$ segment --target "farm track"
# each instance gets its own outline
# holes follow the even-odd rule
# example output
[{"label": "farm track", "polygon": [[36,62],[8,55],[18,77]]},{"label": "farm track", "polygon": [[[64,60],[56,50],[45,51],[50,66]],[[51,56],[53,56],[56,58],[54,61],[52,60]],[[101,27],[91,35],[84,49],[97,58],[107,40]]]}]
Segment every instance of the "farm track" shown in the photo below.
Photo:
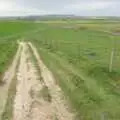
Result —
[{"label": "farm track", "polygon": [[3,82],[4,84],[0,86],[0,120],[1,120],[1,117],[3,113],[5,106],[5,105],[7,101],[8,94],[8,90],[10,86],[11,81],[12,83],[12,78],[13,80],[16,72],[16,70],[17,66],[20,54],[22,47],[20,44],[19,47],[17,51],[16,56],[15,56],[13,61],[11,65],[5,73],[3,78]]},{"label": "farm track", "polygon": [[14,100],[13,109],[13,120],[74,120],[74,115],[69,111],[69,107],[67,102],[60,88],[56,83],[54,78],[52,74],[49,70],[44,64],[41,59],[35,47],[29,42],[30,43],[21,42],[20,45],[22,48],[22,49],[20,57],[20,62],[18,68],[18,69],[16,72],[17,78],[16,95]]}]

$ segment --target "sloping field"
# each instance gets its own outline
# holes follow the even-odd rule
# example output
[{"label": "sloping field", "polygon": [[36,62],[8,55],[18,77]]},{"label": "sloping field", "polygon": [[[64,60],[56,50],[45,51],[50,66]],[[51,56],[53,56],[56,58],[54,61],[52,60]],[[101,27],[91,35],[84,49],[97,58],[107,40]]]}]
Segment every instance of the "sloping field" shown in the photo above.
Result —
[{"label": "sloping field", "polygon": [[[5,80],[4,79],[4,71],[6,75],[11,72],[6,72],[8,67],[11,63],[12,59],[16,52],[18,47],[18,42],[22,46],[20,51],[19,56],[16,67],[14,69],[14,74],[11,79],[11,83],[7,82],[1,85],[0,87],[1,92],[4,87],[5,91],[0,93],[3,97],[0,98],[0,101],[6,100],[5,108],[3,109],[2,118],[1,120],[35,120],[39,119],[46,120],[82,120],[103,120],[110,120],[120,120],[119,110],[120,111],[119,104],[120,106],[120,80],[119,82],[120,74],[120,55],[119,36],[113,36],[108,32],[114,31],[119,28],[120,25],[119,22],[115,23],[97,22],[92,21],[86,23],[86,22],[73,21],[45,22],[33,22],[15,21],[13,22],[0,22],[1,29],[0,30],[0,61],[1,81]],[[115,47],[115,52],[113,62],[113,70],[110,74],[109,69],[110,58],[111,52],[113,47]],[[43,64],[44,62],[47,66],[47,67]],[[73,117],[75,114],[76,118]],[[6,83],[8,86],[6,87]],[[47,110],[51,110],[50,112]],[[40,59],[39,54],[41,57]]]},{"label": "sloping field", "polygon": [[[79,27],[77,29],[68,24],[57,25],[52,23],[53,24],[47,23],[49,24],[40,24],[40,26],[44,28],[39,34],[37,33],[28,37],[35,44],[38,49],[39,53],[41,54],[42,58],[52,71],[57,79],[57,83],[59,83],[65,93],[70,99],[73,105],[73,107],[77,109],[78,113],[78,118],[80,119],[87,120],[95,119],[99,120],[104,119],[111,119],[115,120],[120,118],[119,113],[119,106],[118,108],[120,102],[119,98],[120,92],[119,93],[120,64],[119,60],[120,58],[119,49],[120,51],[119,42],[119,36],[115,37],[112,36],[108,33],[104,32],[108,27],[104,27],[103,32],[96,29],[87,28]],[[109,74],[109,66],[111,51],[113,46],[115,42],[116,52],[114,57],[113,68],[113,72]],[[101,25],[97,25],[101,28]],[[111,25],[110,28],[111,30]]]}]

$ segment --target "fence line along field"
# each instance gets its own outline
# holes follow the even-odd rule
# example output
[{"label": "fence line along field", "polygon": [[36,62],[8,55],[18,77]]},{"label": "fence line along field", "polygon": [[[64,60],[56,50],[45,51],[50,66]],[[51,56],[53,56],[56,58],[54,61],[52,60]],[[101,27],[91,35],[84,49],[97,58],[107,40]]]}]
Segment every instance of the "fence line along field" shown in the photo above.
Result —
[{"label": "fence line along field", "polygon": [[[99,120],[106,119],[104,120],[110,119],[115,120],[120,119],[119,111],[120,111],[119,105],[120,103],[120,80],[119,82],[120,74],[120,55],[119,36],[113,36],[110,32],[119,32],[120,23],[119,21],[115,22],[94,20],[82,21],[82,20],[41,21],[34,22],[30,21],[14,21],[0,22],[0,84],[0,95],[1,93],[0,102],[0,108],[1,120],[25,120],[22,117],[22,111],[24,116],[26,116],[28,120],[47,119],[51,120],[55,119],[60,120],[67,120],[71,119],[76,120],[90,120],[94,119]],[[21,46],[20,51],[15,69],[14,76],[8,86],[6,86],[7,82],[7,78],[5,82],[3,77],[7,74],[5,71],[9,70],[13,63],[15,54],[16,54],[19,46]],[[49,72],[42,75],[42,64],[37,61],[41,60],[34,54],[34,49],[29,46],[36,46],[34,47],[41,57],[42,60],[51,71],[54,77],[54,84],[50,83],[49,79],[45,77],[48,76]],[[113,61],[112,72],[109,72],[109,67],[111,55],[112,48],[115,48],[115,53],[113,57]],[[22,101],[18,101],[19,95],[20,93],[21,95],[20,99],[24,102],[20,104],[20,111],[16,113],[17,105]],[[58,93],[59,89],[62,96],[63,102],[65,99],[65,105],[61,105],[62,101]],[[26,92],[22,92],[20,88],[25,89],[27,82],[29,87]],[[32,110],[31,116],[28,112],[25,113],[26,110]],[[22,70],[22,66],[25,67],[25,75]],[[33,76],[29,79],[30,70]],[[55,101],[57,100],[61,106],[59,106]],[[39,101],[44,107],[38,105]],[[48,107],[53,113],[47,111]],[[46,116],[43,116],[44,112],[47,112]],[[21,81],[21,86],[17,83]],[[40,85],[35,85],[38,81]],[[47,97],[50,101],[45,101]],[[60,86],[57,92],[57,86]],[[65,106],[69,107],[67,111]],[[52,88],[51,84],[56,88]],[[26,94],[26,98],[22,94]],[[36,107],[36,109],[33,108],[32,105]],[[24,103],[29,104],[24,106]],[[60,112],[58,107],[61,107]],[[36,116],[35,111],[38,111]],[[19,118],[14,117],[19,115]],[[31,87],[33,88],[31,93]],[[56,108],[59,111],[55,111]],[[30,115],[29,117],[26,115]],[[63,118],[62,113],[64,116]]]}]

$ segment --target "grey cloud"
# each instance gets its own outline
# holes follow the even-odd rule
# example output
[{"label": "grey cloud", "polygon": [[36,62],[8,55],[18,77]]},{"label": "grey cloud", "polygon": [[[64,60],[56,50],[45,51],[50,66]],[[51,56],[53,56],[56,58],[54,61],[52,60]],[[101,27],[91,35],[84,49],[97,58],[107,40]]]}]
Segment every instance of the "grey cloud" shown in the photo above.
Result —
[{"label": "grey cloud", "polygon": [[[31,14],[68,14],[85,15],[107,15],[114,16],[112,15],[120,16],[120,12],[119,14],[120,8],[120,0],[0,0],[0,2],[1,4],[1,1],[11,3],[15,3],[15,9],[11,10],[12,11],[11,13],[8,7],[9,14],[16,14],[18,13],[19,15],[22,14],[26,15]],[[5,11],[0,9],[0,14],[1,16],[3,11],[6,15],[7,13],[7,8],[5,8]]]}]

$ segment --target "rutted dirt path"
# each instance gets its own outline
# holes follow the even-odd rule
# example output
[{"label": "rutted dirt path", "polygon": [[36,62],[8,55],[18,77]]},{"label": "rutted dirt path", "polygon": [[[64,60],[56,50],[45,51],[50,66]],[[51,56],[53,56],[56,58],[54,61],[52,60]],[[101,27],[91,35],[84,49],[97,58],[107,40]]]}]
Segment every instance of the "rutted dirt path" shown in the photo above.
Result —
[{"label": "rutted dirt path", "polygon": [[74,120],[73,118],[73,114],[70,112],[69,111],[68,106],[66,100],[63,99],[63,95],[61,90],[59,86],[55,84],[55,82],[54,78],[52,74],[49,70],[43,63],[39,56],[36,49],[31,43],[27,43],[23,42],[22,44],[21,42],[22,49],[20,59],[20,63],[18,68],[17,77],[17,82],[18,80],[17,87],[16,96],[14,102],[13,109],[14,107],[13,116],[13,120]]},{"label": "rutted dirt path", "polygon": [[3,113],[5,106],[5,105],[7,101],[8,90],[11,82],[14,77],[16,70],[19,58],[20,53],[22,48],[21,44],[20,44],[16,54],[13,61],[11,65],[5,73],[3,79],[4,84],[1,86],[0,87],[0,120],[1,120],[1,116]]},{"label": "rutted dirt path", "polygon": [[50,94],[52,98],[52,103],[51,103],[54,110],[54,114],[55,114],[57,120],[73,120],[73,114],[69,112],[69,108],[67,104],[66,99],[65,101],[62,93],[62,92],[60,88],[55,82],[55,80],[51,72],[44,64],[41,59],[38,53],[37,52],[36,48],[30,43],[28,43],[32,50],[34,55],[36,58],[39,66],[41,70],[41,76],[42,76],[45,83],[49,90]]}]

